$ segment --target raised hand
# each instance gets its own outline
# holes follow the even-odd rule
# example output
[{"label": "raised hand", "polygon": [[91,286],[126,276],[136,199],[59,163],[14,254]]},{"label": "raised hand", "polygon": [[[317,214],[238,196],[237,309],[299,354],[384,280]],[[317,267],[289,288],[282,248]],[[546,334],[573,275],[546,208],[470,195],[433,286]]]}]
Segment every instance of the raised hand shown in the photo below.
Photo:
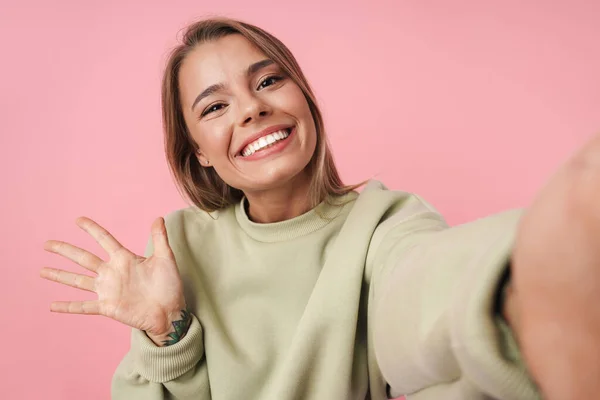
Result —
[{"label": "raised hand", "polygon": [[600,392],[600,135],[588,144],[556,173],[521,220],[513,258],[512,293],[509,297],[508,314],[530,372],[542,391],[545,399],[554,400],[599,398]]},{"label": "raised hand", "polygon": [[156,219],[151,227],[154,252],[151,257],[146,258],[136,255],[124,247],[105,229],[89,218],[82,217],[77,219],[77,225],[92,236],[108,254],[107,262],[87,251],[65,242],[52,240],[46,242],[44,246],[45,250],[61,255],[95,274],[95,276],[84,275],[51,268],[43,268],[40,272],[40,277],[97,294],[97,300],[87,301],[70,301],[52,302],[51,311],[64,313],[102,315],[143,331],[158,345],[169,345],[177,341],[184,335],[191,320],[186,308],[182,284],[173,253],[169,245],[163,218]]}]

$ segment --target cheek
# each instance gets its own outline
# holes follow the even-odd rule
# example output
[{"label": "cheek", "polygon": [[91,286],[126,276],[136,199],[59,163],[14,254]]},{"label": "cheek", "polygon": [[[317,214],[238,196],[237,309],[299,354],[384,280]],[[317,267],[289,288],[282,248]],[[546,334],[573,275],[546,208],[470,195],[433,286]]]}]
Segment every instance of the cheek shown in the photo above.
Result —
[{"label": "cheek", "polygon": [[224,151],[226,155],[228,147],[229,149],[230,135],[228,129],[220,124],[214,123],[216,124],[208,124],[197,131],[193,136],[200,149],[214,158],[216,156],[221,156]]},{"label": "cheek", "polygon": [[274,104],[285,112],[292,115],[297,118],[305,119],[307,116],[311,116],[309,107],[303,93],[299,87],[295,85],[289,85],[279,92]]},{"label": "cheek", "polygon": [[293,98],[294,100],[290,105],[295,111],[295,116],[302,120],[306,129],[307,129],[307,134],[312,136],[316,134],[316,128],[314,119],[307,101],[302,92],[298,87],[297,92]]}]

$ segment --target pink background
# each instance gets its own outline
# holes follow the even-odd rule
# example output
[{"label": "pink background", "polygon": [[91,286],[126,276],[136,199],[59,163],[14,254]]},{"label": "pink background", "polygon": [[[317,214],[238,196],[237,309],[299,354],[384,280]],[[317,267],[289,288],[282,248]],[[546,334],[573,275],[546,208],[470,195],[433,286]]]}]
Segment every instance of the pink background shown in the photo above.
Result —
[{"label": "pink background", "polygon": [[274,33],[293,50],[321,100],[336,158],[344,178],[349,182],[375,177],[392,188],[417,192],[434,204],[454,224],[508,208],[524,206],[561,162],[595,132],[600,132],[600,2],[593,0],[529,1],[515,0],[499,2],[429,0],[409,1],[212,1],[118,1],[88,2],[77,1],[3,0],[0,6],[0,110],[2,125],[0,151],[2,230],[2,325],[0,330],[2,398],[10,399],[108,399],[111,375],[128,347],[128,328],[102,317],[59,315],[48,312],[51,300],[88,299],[94,296],[39,279],[38,272],[42,265],[77,270],[74,266],[41,250],[45,239],[62,239],[98,252],[98,246],[73,224],[77,215],[88,215],[101,223],[133,251],[142,252],[153,218],[185,205],[174,188],[163,157],[159,99],[159,81],[166,52],[174,44],[177,31],[195,18],[212,14],[242,18]]}]

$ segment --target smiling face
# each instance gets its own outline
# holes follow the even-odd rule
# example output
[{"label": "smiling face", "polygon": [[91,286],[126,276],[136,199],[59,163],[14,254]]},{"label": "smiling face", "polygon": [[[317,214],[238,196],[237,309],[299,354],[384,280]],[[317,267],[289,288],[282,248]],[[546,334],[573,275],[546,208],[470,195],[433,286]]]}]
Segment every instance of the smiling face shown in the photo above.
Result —
[{"label": "smiling face", "polygon": [[315,124],[305,96],[299,86],[285,74],[281,68],[273,62],[241,35],[233,34],[198,46],[186,56],[179,73],[180,99],[187,128],[199,148],[197,156],[202,166],[213,167],[222,180],[231,186],[245,192],[264,191],[288,185],[301,178],[305,178],[305,169],[315,150],[317,139]]}]

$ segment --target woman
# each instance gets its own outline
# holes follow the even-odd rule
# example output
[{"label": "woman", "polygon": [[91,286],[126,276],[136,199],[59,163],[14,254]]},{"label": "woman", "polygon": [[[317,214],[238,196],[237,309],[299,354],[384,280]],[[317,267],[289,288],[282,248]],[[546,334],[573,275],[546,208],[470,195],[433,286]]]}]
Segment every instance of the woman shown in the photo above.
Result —
[{"label": "woman", "polygon": [[549,399],[592,398],[597,392],[600,369],[598,312],[588,307],[598,297],[600,253],[591,240],[600,227],[600,207],[591,200],[600,180],[597,163],[600,142],[592,142],[558,173],[524,216],[514,210],[450,229],[435,210],[415,194],[389,191],[378,182],[370,182],[360,194],[340,181],[327,143],[322,118],[311,90],[292,54],[279,40],[253,25],[225,19],[210,19],[188,26],[181,45],[172,52],[163,78],[162,101],[167,159],[178,185],[194,206],[155,220],[145,258],[131,253],[104,229],[86,217],[76,223],[96,239],[109,254],[107,261],[65,242],[47,241],[45,249],[62,255],[95,273],[96,277],[43,268],[42,277],[99,294],[97,301],[52,303],[51,311],[105,315],[132,327],[131,349],[115,372],[112,389],[114,399],[379,399],[406,394],[409,399],[533,399],[543,395]]}]

